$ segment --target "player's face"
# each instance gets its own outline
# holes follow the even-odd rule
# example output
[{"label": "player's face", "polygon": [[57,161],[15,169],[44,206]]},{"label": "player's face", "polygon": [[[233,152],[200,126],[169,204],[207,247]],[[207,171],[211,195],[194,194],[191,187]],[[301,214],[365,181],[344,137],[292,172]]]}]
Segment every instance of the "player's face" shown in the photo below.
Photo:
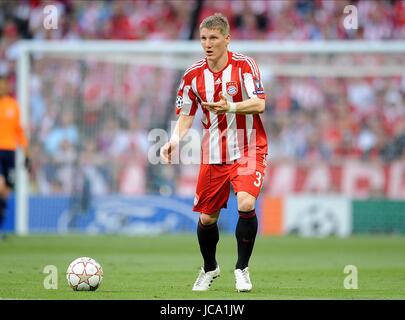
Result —
[{"label": "player's face", "polygon": [[225,36],[217,29],[212,29],[202,28],[200,31],[200,39],[202,47],[208,60],[216,61],[227,52],[227,47],[229,43],[230,39],[229,35]]}]

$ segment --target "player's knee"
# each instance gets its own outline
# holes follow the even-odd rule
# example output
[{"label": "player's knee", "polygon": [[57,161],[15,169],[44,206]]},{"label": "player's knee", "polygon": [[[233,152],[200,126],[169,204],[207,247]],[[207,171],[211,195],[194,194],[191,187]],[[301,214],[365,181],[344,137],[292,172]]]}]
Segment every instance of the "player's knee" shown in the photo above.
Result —
[{"label": "player's knee", "polygon": [[8,195],[9,191],[7,185],[6,185],[4,177],[0,176],[0,196],[5,197]]},{"label": "player's knee", "polygon": [[242,195],[239,197],[238,198],[238,210],[243,212],[247,212],[253,210],[255,207],[255,201],[256,199],[252,196],[248,194],[246,195]]},{"label": "player's knee", "polygon": [[210,214],[200,214],[200,220],[203,225],[210,225],[216,223],[218,219],[219,213],[218,211],[218,213]]},{"label": "player's knee", "polygon": [[244,202],[243,204],[239,206],[238,210],[243,212],[247,212],[252,211],[255,207],[254,202]]},{"label": "player's knee", "polygon": [[0,190],[6,187],[6,181],[4,177],[5,176],[0,175]]}]

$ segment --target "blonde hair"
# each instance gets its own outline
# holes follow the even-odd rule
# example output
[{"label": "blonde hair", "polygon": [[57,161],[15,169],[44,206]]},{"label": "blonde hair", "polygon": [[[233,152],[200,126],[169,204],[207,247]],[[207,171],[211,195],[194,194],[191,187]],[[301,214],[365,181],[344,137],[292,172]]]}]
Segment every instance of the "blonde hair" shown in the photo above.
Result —
[{"label": "blonde hair", "polygon": [[223,14],[219,13],[214,13],[216,14],[207,17],[202,21],[200,25],[200,29],[205,28],[212,30],[213,29],[219,29],[222,35],[226,36],[230,33],[230,28],[228,20]]}]

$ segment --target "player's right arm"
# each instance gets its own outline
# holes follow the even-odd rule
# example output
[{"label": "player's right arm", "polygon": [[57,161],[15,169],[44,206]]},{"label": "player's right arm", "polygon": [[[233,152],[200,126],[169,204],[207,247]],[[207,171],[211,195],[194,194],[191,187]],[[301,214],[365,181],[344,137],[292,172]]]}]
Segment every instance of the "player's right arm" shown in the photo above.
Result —
[{"label": "player's right arm", "polygon": [[160,155],[162,159],[166,163],[171,163],[171,156],[174,151],[177,147],[181,139],[186,135],[188,131],[191,127],[194,119],[194,115],[180,115],[176,123],[176,125],[172,135],[168,142],[162,147],[160,151]]},{"label": "player's right arm", "polygon": [[171,163],[171,156],[181,140],[187,133],[191,127],[198,107],[198,98],[192,87],[192,80],[195,75],[196,68],[190,67],[185,73],[182,78],[182,80],[178,89],[176,101],[176,113],[179,117],[176,123],[175,128],[169,141],[160,149],[160,156],[165,163]]}]

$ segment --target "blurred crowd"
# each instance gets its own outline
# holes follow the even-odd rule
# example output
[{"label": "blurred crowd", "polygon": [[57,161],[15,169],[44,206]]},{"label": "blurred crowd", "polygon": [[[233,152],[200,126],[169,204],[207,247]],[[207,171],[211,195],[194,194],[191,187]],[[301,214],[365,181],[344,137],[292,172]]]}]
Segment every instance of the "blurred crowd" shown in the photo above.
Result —
[{"label": "blurred crowd", "polygon": [[270,96],[270,111],[267,118],[268,133],[270,138],[270,152],[273,156],[273,161],[284,161],[293,158],[308,162],[321,161],[338,164],[347,159],[353,159],[371,161],[375,160],[387,163],[405,158],[405,72],[403,77],[381,78],[377,77],[361,78],[320,78],[310,79],[277,77],[269,87],[269,91],[275,94]]},{"label": "blurred crowd", "polygon": [[[93,193],[102,194],[117,192],[128,194],[142,194],[149,191],[169,194],[176,189],[176,178],[182,177],[186,180],[196,174],[195,169],[150,165],[147,157],[150,146],[147,133],[154,128],[166,128],[168,119],[173,119],[175,92],[179,79],[177,70],[128,64],[114,64],[87,60],[84,71],[79,60],[53,58],[33,60],[30,83],[30,129],[34,190],[43,194],[70,193],[90,180]],[[302,162],[326,161],[332,164],[354,159],[388,163],[405,157],[405,69],[402,76],[388,77],[302,77],[270,76],[264,69],[263,80],[268,97],[266,113],[262,115],[269,139],[270,162],[274,163],[287,161]],[[97,1],[66,0],[62,1],[19,0],[0,2],[0,74],[7,74],[14,85],[19,39],[62,39],[72,41],[79,39],[169,40],[190,38],[190,23],[196,1],[133,0]],[[232,39],[237,40],[372,40],[405,39],[405,1],[339,1],[320,0],[224,1],[205,0],[198,21],[207,15],[220,11],[229,17]],[[359,17],[359,29],[347,31],[343,26],[343,9],[347,4],[357,5]],[[43,27],[44,5],[55,5],[58,10],[58,30],[47,30]],[[398,59],[399,67],[405,61]]]},{"label": "blurred crowd", "polygon": [[[14,62],[18,51],[15,45],[19,39],[73,40],[78,39],[113,39],[136,40],[164,39],[169,40],[190,38],[190,23],[197,0],[121,0],[117,1],[55,0],[2,0],[0,4],[0,73],[14,73]],[[204,0],[197,24],[206,16],[220,11],[228,17],[232,31],[232,40],[326,40],[349,39],[381,40],[392,39],[405,39],[405,0],[335,0]],[[345,17],[344,8],[348,5],[355,5],[358,13],[358,29],[344,29],[343,22]],[[45,5],[53,5],[58,11],[58,29],[44,29]],[[198,39],[198,28],[195,29],[193,37]]]}]

